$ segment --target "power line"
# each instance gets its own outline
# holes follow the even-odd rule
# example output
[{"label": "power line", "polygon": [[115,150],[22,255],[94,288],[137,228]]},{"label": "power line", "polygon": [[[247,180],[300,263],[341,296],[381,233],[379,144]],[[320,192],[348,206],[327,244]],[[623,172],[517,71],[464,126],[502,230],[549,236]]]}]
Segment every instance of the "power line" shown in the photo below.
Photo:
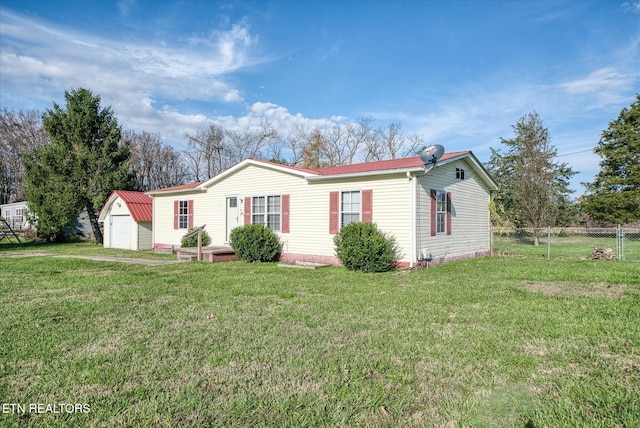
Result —
[{"label": "power line", "polygon": [[582,153],[589,152],[593,152],[594,149],[585,149],[587,150],[578,151],[570,153],[568,153],[557,155],[555,156],[558,157],[567,156]]}]

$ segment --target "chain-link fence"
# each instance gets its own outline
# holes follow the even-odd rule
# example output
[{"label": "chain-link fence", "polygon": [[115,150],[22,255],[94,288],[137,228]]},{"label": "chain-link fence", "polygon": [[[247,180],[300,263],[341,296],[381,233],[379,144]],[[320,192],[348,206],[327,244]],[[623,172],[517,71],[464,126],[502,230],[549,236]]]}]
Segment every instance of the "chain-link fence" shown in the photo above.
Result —
[{"label": "chain-link fence", "polygon": [[615,228],[553,228],[549,227],[536,229],[532,228],[520,228],[492,231],[492,250],[494,255],[501,256],[533,257],[567,259],[612,259],[632,261],[640,261],[640,228],[623,228],[619,226]]}]

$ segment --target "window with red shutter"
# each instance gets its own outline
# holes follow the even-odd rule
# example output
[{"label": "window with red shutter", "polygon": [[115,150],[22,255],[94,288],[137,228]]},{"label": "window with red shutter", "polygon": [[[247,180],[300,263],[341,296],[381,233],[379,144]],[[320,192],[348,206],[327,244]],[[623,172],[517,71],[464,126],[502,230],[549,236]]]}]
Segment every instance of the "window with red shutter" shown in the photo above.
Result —
[{"label": "window with red shutter", "polygon": [[281,196],[281,208],[282,212],[281,219],[281,233],[290,233],[290,194],[285,194]]},{"label": "window with red shutter", "polygon": [[174,201],[174,230],[180,229],[179,228],[179,201],[175,200],[177,201]]},{"label": "window with red shutter", "polygon": [[372,190],[362,190],[362,222],[367,222],[372,223]]},{"label": "window with red shutter", "polygon": [[335,234],[339,233],[340,225],[340,193],[336,191],[334,192],[330,192],[330,201],[329,224],[329,234]]},{"label": "window with red shutter", "polygon": [[188,223],[187,228],[191,230],[194,226],[194,201],[192,200],[188,200],[187,209]]},{"label": "window with red shutter", "polygon": [[446,233],[447,235],[451,235],[452,227],[452,209],[451,192],[447,192],[446,195]]},{"label": "window with red shutter", "polygon": [[251,213],[252,197],[247,195],[244,199],[244,225],[248,225],[251,224]]}]

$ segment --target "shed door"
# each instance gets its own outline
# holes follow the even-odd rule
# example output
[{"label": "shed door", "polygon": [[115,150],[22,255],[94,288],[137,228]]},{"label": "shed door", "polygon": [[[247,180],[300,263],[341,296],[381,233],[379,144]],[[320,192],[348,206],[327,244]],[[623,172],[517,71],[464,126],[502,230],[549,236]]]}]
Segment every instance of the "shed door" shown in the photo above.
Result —
[{"label": "shed door", "polygon": [[114,248],[129,249],[131,248],[131,215],[112,215],[110,222],[110,247]]}]

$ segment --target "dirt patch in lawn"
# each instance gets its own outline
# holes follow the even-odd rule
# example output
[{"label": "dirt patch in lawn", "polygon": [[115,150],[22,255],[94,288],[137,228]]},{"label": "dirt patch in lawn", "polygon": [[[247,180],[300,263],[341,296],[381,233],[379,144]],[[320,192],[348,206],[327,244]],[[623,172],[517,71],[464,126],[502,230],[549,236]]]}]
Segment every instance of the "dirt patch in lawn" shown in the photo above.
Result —
[{"label": "dirt patch in lawn", "polygon": [[565,297],[599,297],[620,298],[628,287],[624,284],[592,283],[568,282],[526,282],[521,285],[530,292],[541,293],[545,295]]}]

